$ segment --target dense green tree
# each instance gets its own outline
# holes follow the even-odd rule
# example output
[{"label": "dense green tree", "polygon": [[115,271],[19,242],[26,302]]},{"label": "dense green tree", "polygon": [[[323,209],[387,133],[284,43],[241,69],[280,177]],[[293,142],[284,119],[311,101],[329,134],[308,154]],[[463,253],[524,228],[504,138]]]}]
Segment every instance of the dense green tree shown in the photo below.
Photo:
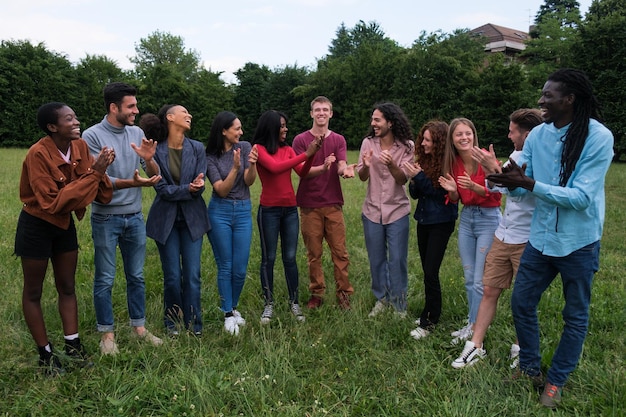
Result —
[{"label": "dense green tree", "polygon": [[615,138],[615,157],[617,161],[626,151],[626,3],[621,0],[596,0],[592,4],[580,29],[580,34],[575,49],[575,56],[576,66],[586,72],[590,77],[601,105],[606,125],[612,130]]},{"label": "dense green tree", "polygon": [[[246,139],[251,139],[259,117],[264,111],[272,109],[284,112],[289,119],[288,126],[292,133],[297,132],[301,129],[304,123],[309,124],[308,111],[308,103],[304,103],[302,96],[297,94],[298,89],[307,83],[309,72],[306,68],[295,65],[278,68],[271,70],[266,66],[251,63],[247,63],[235,73],[239,82],[234,88],[235,94],[235,112],[241,117]],[[294,134],[289,134],[290,138]]]},{"label": "dense green tree", "polygon": [[182,37],[163,32],[157,30],[146,38],[140,39],[139,43],[135,45],[136,56],[129,59],[135,66],[135,70],[140,77],[150,73],[152,69],[165,65],[175,67],[175,72],[181,76],[184,80],[190,80],[195,76],[200,66],[200,55],[194,50],[187,50],[184,45],[184,41]]},{"label": "dense green tree", "polygon": [[268,95],[268,84],[273,72],[266,66],[248,62],[241,68],[234,73],[238,80],[238,84],[234,88],[234,108],[232,109],[239,117],[242,123],[246,140],[251,140],[256,123],[260,115],[266,110],[270,109],[269,105],[270,99]]},{"label": "dense green tree", "polygon": [[450,35],[439,32],[428,34],[422,33],[405,56],[397,69],[398,73],[393,86],[393,95],[400,97],[400,103],[409,117],[416,131],[425,122],[432,119],[449,120],[458,116],[472,117],[467,112],[463,97],[464,91],[477,85],[479,70],[483,70],[484,60],[483,43],[463,29]]},{"label": "dense green tree", "polygon": [[515,62],[509,63],[502,54],[491,54],[488,58],[488,65],[478,73],[478,82],[475,87],[467,89],[462,96],[468,117],[472,119],[476,126],[481,146],[486,148],[489,144],[493,144],[497,155],[506,157],[513,149],[508,138],[509,115],[518,108],[536,107],[540,89],[529,84],[523,67]]},{"label": "dense green tree", "polygon": [[558,68],[572,66],[573,60],[574,46],[581,21],[579,3],[574,0],[546,0],[535,17],[535,24],[530,32],[531,39],[526,44],[526,48],[520,56],[529,64],[529,75],[533,84],[541,84],[549,74]]},{"label": "dense green tree", "polygon": [[185,47],[183,38],[166,32],[157,31],[138,42],[135,48],[137,55],[130,60],[135,64],[135,72],[139,89],[139,107],[143,113],[156,113],[164,104],[179,104],[184,106],[193,114],[192,130],[189,135],[202,141],[207,137],[213,117],[219,111],[231,105],[232,101],[232,92],[219,77],[221,73],[215,73],[203,67],[198,53]]},{"label": "dense green tree", "polygon": [[119,67],[117,63],[105,56],[89,55],[81,59],[75,68],[76,79],[80,87],[76,91],[79,101],[74,109],[79,117],[83,129],[88,127],[100,121],[106,112],[103,97],[103,89],[106,84],[116,81],[134,83],[133,79]]},{"label": "dense green tree", "polygon": [[358,148],[362,139],[369,129],[369,120],[372,107],[375,103],[382,101],[398,101],[402,97],[393,95],[392,87],[397,76],[396,69],[406,51],[394,41],[387,37],[376,22],[365,23],[361,20],[354,28],[346,30],[343,25],[336,31],[337,38],[331,42],[328,55],[318,61],[317,70],[311,77],[310,99],[318,95],[325,95],[333,102],[334,114],[332,128],[345,136],[349,147]]},{"label": "dense green tree", "polygon": [[218,73],[212,72],[206,69],[201,69],[196,76],[188,99],[185,103],[188,110],[193,116],[192,123],[192,129],[189,134],[192,138],[206,143],[212,122],[215,116],[219,111],[233,109],[234,90],[232,86],[226,86],[220,78]]},{"label": "dense green tree", "polygon": [[268,93],[268,108],[277,109],[285,112],[289,119],[289,123],[288,127],[290,131],[289,137],[291,138],[302,131],[310,128],[311,124],[311,120],[309,112],[310,108],[310,101],[315,97],[304,97],[299,94],[300,88],[308,83],[309,77],[309,71],[305,68],[294,65],[274,69],[271,74],[267,83]]},{"label": "dense green tree", "polygon": [[40,105],[52,101],[60,101],[72,106],[80,102],[77,94],[79,90],[72,65],[64,55],[48,51],[43,43],[34,45],[27,41],[3,41],[0,45],[0,98],[0,146],[28,146],[44,135],[36,124],[36,112]]}]

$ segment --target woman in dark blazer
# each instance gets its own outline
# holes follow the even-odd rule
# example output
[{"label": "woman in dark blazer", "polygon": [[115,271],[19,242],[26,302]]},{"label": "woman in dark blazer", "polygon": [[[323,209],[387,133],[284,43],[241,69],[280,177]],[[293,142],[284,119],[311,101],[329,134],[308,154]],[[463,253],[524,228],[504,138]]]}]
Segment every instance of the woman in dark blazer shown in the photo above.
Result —
[{"label": "woman in dark blazer", "polygon": [[164,284],[164,325],[172,335],[178,334],[180,328],[189,330],[198,336],[202,331],[201,284],[200,266],[203,237],[210,229],[205,200],[202,197],[206,167],[206,159],[203,144],[184,136],[191,126],[192,115],[181,105],[164,105],[156,115],[147,114],[142,117],[141,126],[148,137],[158,141],[156,152],[154,157],[161,170],[162,180],[154,187],[157,193],[149,213],[146,226],[147,235],[155,240],[159,251],[162,265]]}]

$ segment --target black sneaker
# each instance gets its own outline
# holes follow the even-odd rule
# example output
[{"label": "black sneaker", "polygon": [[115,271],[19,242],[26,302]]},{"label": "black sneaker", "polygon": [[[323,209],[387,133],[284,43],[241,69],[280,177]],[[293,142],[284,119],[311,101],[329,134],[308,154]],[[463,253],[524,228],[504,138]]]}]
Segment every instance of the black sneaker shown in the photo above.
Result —
[{"label": "black sneaker", "polygon": [[88,368],[93,366],[93,362],[89,358],[87,353],[79,338],[72,340],[65,340],[65,353],[70,359],[73,366],[81,368]]},{"label": "black sneaker", "polygon": [[[43,347],[38,348],[40,357],[38,363],[40,368],[44,375],[51,377],[57,377],[65,374],[66,372],[62,366],[58,358],[53,351],[49,352]],[[52,350],[52,346],[50,343],[50,347]]]}]

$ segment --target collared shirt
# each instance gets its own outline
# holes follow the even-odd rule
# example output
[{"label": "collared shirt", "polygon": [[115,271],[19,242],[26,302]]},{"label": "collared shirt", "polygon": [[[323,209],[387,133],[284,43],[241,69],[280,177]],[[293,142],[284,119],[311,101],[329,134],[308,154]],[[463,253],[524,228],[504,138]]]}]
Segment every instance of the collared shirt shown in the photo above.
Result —
[{"label": "collared shirt", "polygon": [[[486,188],[486,194],[483,196],[470,189],[461,187],[458,184],[458,178],[464,174],[465,170],[462,159],[459,155],[457,155],[452,169],[452,173],[457,183],[457,191],[459,195],[459,198],[463,206],[477,206],[485,208],[490,208],[499,207],[501,204],[501,194],[498,192],[491,192]],[[485,173],[481,165],[478,165],[475,173],[470,174],[470,177],[473,182],[479,184],[484,184],[486,177]]]},{"label": "collared shirt", "polygon": [[[399,185],[395,180],[388,167],[379,160],[381,152],[380,137],[367,137],[362,141],[357,168],[357,172],[363,168],[363,154],[373,150],[369,171],[369,177],[366,197],[362,207],[362,211],[366,218],[375,223],[390,224],[409,214],[410,210],[410,203],[404,185]],[[393,162],[407,174],[402,167],[405,162],[412,161],[414,157],[414,146],[413,141],[409,141],[409,146],[403,144],[399,141],[395,141],[390,151]]]},{"label": "collared shirt", "polygon": [[[524,244],[529,240],[531,222],[536,203],[535,196],[531,193],[524,193],[523,195],[517,196],[508,195],[507,198],[502,218],[495,232],[495,236],[501,241],[508,244]],[[486,181],[488,188],[494,192],[499,192],[503,194],[508,194],[508,189],[504,187],[500,187],[490,186],[490,182]],[[515,151],[508,157],[517,163],[522,155],[522,151]]]},{"label": "collared shirt", "polygon": [[[544,255],[562,257],[601,239],[605,212],[605,177],[613,157],[613,135],[606,127],[594,119],[590,119],[589,130],[582,152],[573,172],[565,187],[559,185],[559,179],[563,141],[570,125],[558,129],[552,124],[542,124],[532,130],[525,142],[520,164],[527,163],[526,174],[536,181],[532,193],[537,197],[535,210],[532,221],[529,242]],[[527,191],[519,188],[512,191],[512,195],[520,195]]]}]

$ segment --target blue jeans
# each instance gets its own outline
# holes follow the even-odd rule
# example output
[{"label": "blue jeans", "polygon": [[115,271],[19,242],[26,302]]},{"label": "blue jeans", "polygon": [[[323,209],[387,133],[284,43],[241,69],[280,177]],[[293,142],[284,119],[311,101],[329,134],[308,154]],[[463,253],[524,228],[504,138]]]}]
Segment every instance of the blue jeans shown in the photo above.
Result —
[{"label": "blue jeans", "polygon": [[561,276],[565,305],[562,311],[564,326],[558,346],[552,357],[552,363],[547,375],[548,382],[561,387],[565,384],[570,373],[575,369],[582,351],[583,344],[587,333],[592,280],[599,267],[600,242],[598,241],[562,257],[553,257],[544,255],[528,243],[522,256],[511,299],[511,304],[515,327],[520,347],[519,361],[520,369],[530,375],[537,375],[541,368],[541,361],[537,307],[543,293],[553,281],[557,274]]},{"label": "blue jeans", "polygon": [[185,221],[176,221],[165,243],[155,242],[159,251],[163,272],[164,296],[164,326],[171,331],[175,331],[177,324],[196,332],[202,332],[201,287],[201,270],[200,266],[203,238],[193,241]]},{"label": "blue jeans", "polygon": [[500,207],[488,208],[477,206],[464,206],[461,212],[458,234],[458,248],[464,272],[465,286],[469,309],[468,318],[468,323],[475,323],[478,310],[483,294],[483,286],[482,282],[484,269],[485,259],[493,241],[493,237],[501,219]]},{"label": "blue jeans", "polygon": [[208,214],[212,229],[208,232],[208,237],[211,244],[218,271],[217,282],[221,303],[221,308],[224,313],[230,312],[237,307],[246,277],[252,234],[251,200],[233,200],[223,199],[214,195],[209,203]]},{"label": "blue jeans", "polygon": [[92,237],[94,244],[94,264],[95,268],[94,285],[94,301],[97,323],[97,330],[101,332],[114,332],[114,320],[112,302],[112,289],[116,272],[116,247],[119,245],[124,267],[126,282],[127,302],[130,319],[130,325],[136,327],[145,325],[145,285],[143,273],[146,245],[146,231],[143,216],[141,212],[127,215],[107,215],[91,213]]},{"label": "blue jeans", "polygon": [[260,205],[257,214],[257,221],[259,229],[262,257],[260,271],[261,284],[266,304],[273,301],[274,266],[279,234],[281,241],[281,252],[290,303],[297,303],[299,278],[296,260],[296,255],[299,233],[299,219],[297,207],[269,207]]},{"label": "blue jeans", "polygon": [[369,259],[372,284],[372,291],[377,300],[388,302],[399,312],[405,312],[407,307],[408,273],[407,266],[409,231],[409,216],[407,215],[390,224],[374,223],[362,215],[365,241]]}]

